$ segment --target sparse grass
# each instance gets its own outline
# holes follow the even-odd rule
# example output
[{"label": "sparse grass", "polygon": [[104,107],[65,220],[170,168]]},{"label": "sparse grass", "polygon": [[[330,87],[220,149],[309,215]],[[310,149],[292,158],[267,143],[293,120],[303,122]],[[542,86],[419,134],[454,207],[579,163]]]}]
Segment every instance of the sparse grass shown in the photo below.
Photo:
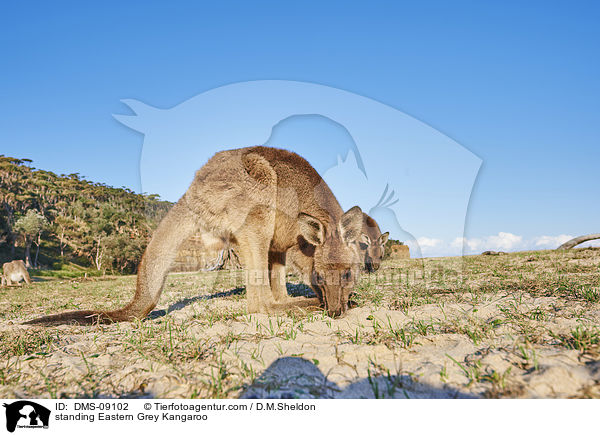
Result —
[{"label": "sparse grass", "polygon": [[487,383],[491,385],[491,389],[487,390],[485,396],[491,398],[500,397],[508,393],[508,380],[513,367],[510,367],[501,372],[490,367],[483,367],[480,358],[473,361],[461,363],[448,354],[445,355],[459,367],[468,381],[467,387],[474,384]]},{"label": "sparse grass", "polygon": [[440,378],[441,382],[445,383],[448,381],[448,377],[447,368],[445,364],[440,370]]},{"label": "sparse grass", "polygon": [[60,279],[72,279],[88,277],[97,277],[102,276],[102,272],[94,268],[85,267],[72,263],[65,263],[60,265],[60,267],[52,269],[33,269],[29,271],[31,277],[51,278]]},{"label": "sparse grass", "polygon": [[29,358],[41,357],[49,354],[52,346],[60,341],[59,335],[56,331],[48,330],[46,331],[36,331],[29,334],[20,334],[9,332],[0,332],[0,353],[6,358],[17,356],[26,356]]},{"label": "sparse grass", "polygon": [[[370,358],[367,370],[367,379],[374,397],[376,399],[394,398],[399,391],[404,387],[404,382],[400,373],[400,369],[396,367],[394,376],[392,375],[390,369],[383,366]],[[408,398],[406,391],[402,390],[404,396]]]},{"label": "sparse grass", "polygon": [[586,327],[579,325],[567,335],[554,335],[559,341],[561,345],[569,349],[575,349],[585,353],[600,346],[600,331],[597,326]]},{"label": "sparse grass", "polygon": [[[584,249],[570,251],[527,252],[498,256],[389,261],[374,275],[363,275],[353,301],[359,306],[342,319],[332,319],[322,311],[291,310],[269,316],[247,313],[239,272],[178,273],[168,277],[157,314],[149,320],[105,326],[38,329],[15,327],[17,323],[37,316],[71,309],[114,308],[128,303],[135,286],[134,276],[74,278],[38,275],[33,285],[0,289],[0,397],[42,397],[235,397],[258,380],[276,359],[290,357],[303,358],[325,375],[342,372],[357,382],[364,381],[373,397],[411,397],[412,373],[430,367],[434,378],[448,391],[477,394],[484,397],[521,397],[526,394],[521,377],[543,375],[545,365],[553,363],[546,355],[575,350],[581,352],[582,366],[591,358],[597,358],[600,347],[600,318],[600,249]],[[317,384],[289,393],[294,397],[318,397],[329,389]],[[498,366],[484,358],[492,350],[502,353],[505,362]],[[598,388],[591,384],[581,386],[581,396],[594,397]],[[307,291],[300,284],[291,284],[290,291],[296,295]],[[401,372],[395,365],[396,359],[413,366]],[[270,382],[268,391],[275,391],[283,385]],[[438,359],[426,360],[434,349]],[[443,358],[447,347],[454,357]],[[567,329],[561,322],[571,322]]]},{"label": "sparse grass", "polygon": [[444,333],[459,334],[463,334],[469,338],[475,345],[479,345],[483,340],[489,337],[496,323],[485,323],[473,318],[465,317],[466,318],[454,319],[440,324],[440,331]]},{"label": "sparse grass", "polygon": [[445,355],[461,369],[468,381],[467,387],[475,383],[480,382],[482,375],[481,361],[479,360],[469,363],[461,363],[454,358],[448,354]]},{"label": "sparse grass", "polygon": [[596,303],[600,302],[600,288],[584,287],[580,289],[580,291],[582,298],[588,302],[592,303]]},{"label": "sparse grass", "polygon": [[519,364],[520,368],[527,371],[533,371],[539,369],[539,365],[537,355],[535,350],[533,346],[528,342],[524,342],[526,343],[521,343],[516,346],[516,353],[522,360]]}]

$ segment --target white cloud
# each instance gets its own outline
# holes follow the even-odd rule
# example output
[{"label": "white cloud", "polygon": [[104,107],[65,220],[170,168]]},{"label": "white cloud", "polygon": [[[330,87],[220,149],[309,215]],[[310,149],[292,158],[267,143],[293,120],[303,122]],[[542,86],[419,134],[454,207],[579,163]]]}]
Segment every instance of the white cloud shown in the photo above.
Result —
[{"label": "white cloud", "polygon": [[501,250],[508,251],[518,249],[522,243],[524,237],[504,232],[499,232],[497,236],[489,236],[486,242],[486,246],[488,250]]},{"label": "white cloud", "polygon": [[484,243],[482,239],[477,238],[473,238],[469,239],[464,237],[455,238],[451,245],[452,248],[459,249],[462,251],[464,245],[467,251],[476,251],[480,250]]},{"label": "white cloud", "polygon": [[[462,255],[464,246],[464,254],[470,255],[475,254],[479,254],[485,251],[503,251],[510,252],[527,250],[550,249],[556,248],[574,237],[565,234],[557,235],[544,235],[525,239],[523,236],[517,235],[507,232],[500,232],[496,235],[492,235],[476,238],[472,238],[458,237],[449,242],[440,239],[427,237],[419,237],[415,243],[408,242],[409,247],[412,249],[418,244],[424,256],[447,256]],[[578,247],[595,246],[600,246],[600,240],[596,240],[579,245]]]},{"label": "white cloud", "polygon": [[461,253],[452,254],[448,252],[444,246],[444,241],[440,239],[435,238],[423,237],[419,237],[416,242],[410,241],[410,240],[406,242],[412,252],[416,252],[421,251],[421,254],[426,257],[433,256],[458,255]]},{"label": "white cloud", "polygon": [[479,253],[486,250],[503,251],[511,251],[524,248],[523,237],[521,236],[506,232],[499,232],[498,235],[493,235],[480,238],[456,238],[451,242],[450,246],[456,249],[462,249],[464,245],[465,253]]},{"label": "white cloud", "polygon": [[444,242],[440,239],[424,237],[418,237],[417,242],[423,249],[436,247],[443,243]]}]

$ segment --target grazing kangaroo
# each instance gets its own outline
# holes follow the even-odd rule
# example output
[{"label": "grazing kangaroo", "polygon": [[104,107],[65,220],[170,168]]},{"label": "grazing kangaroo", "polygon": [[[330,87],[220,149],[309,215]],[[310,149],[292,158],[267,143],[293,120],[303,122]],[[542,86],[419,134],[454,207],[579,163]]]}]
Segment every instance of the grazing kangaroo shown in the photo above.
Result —
[{"label": "grazing kangaroo", "polygon": [[136,291],[132,301],[123,308],[113,311],[78,311],[42,317],[25,323],[47,325],[77,322],[84,324],[117,322],[143,318],[155,307],[160,297],[167,273],[181,243],[198,231],[206,231],[229,238],[236,244],[241,259],[246,268],[248,312],[270,312],[289,304],[285,283],[286,251],[300,244],[313,252],[310,261],[305,263],[303,272],[311,277],[311,284],[328,313],[333,316],[343,314],[348,306],[348,297],[358,277],[355,252],[351,245],[360,237],[363,220],[361,208],[354,207],[345,213],[325,182],[306,160],[294,153],[280,149],[264,147],[251,147],[216,153],[197,173],[192,183],[184,195],[171,209],[156,229],[139,265]]},{"label": "grazing kangaroo", "polygon": [[363,213],[363,227],[361,236],[358,242],[358,246],[360,250],[361,257],[363,258],[365,270],[370,273],[378,270],[384,257],[385,249],[384,245],[387,241],[390,233],[388,232],[382,234],[376,221],[365,213]]},{"label": "grazing kangaroo", "polygon": [[23,260],[13,260],[15,261],[4,263],[3,268],[2,285],[12,285],[13,283],[17,283],[23,280],[28,284],[30,284],[31,280]]}]

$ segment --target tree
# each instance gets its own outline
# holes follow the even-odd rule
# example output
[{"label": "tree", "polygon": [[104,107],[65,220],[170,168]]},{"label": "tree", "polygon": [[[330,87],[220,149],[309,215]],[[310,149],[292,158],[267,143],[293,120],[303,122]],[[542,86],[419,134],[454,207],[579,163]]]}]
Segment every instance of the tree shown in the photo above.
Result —
[{"label": "tree", "polygon": [[98,270],[105,269],[126,272],[135,271],[152,232],[172,204],[152,195],[137,194],[126,188],[120,189],[86,180],[78,174],[61,175],[31,167],[27,159],[17,159],[0,155],[0,260],[9,261],[24,254],[15,250],[23,244],[27,265],[38,264],[30,247],[35,244],[37,248],[35,254],[64,261],[75,261],[82,265],[94,265]]},{"label": "tree", "polygon": [[[15,223],[14,230],[23,237],[25,248],[25,259],[26,267],[37,267],[37,262],[42,232],[46,228],[48,223],[45,217],[44,217],[36,211],[31,209],[27,211],[26,215],[19,218]],[[32,243],[35,243],[37,248],[34,262],[31,261],[31,247]]]}]

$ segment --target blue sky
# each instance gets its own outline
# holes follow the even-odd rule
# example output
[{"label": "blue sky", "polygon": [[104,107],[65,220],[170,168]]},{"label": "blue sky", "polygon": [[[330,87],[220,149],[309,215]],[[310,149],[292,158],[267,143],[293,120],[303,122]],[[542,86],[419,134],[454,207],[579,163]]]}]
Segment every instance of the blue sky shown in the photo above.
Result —
[{"label": "blue sky", "polygon": [[[0,154],[34,159],[34,166],[62,173],[78,172],[92,180],[141,190],[139,161],[144,137],[116,121],[111,114],[131,113],[119,100],[127,98],[140,100],[159,108],[171,108],[207,90],[235,82],[268,79],[295,80],[326,85],[362,95],[398,109],[452,138],[483,160],[470,202],[465,236],[473,251],[496,247],[515,249],[546,246],[537,242],[562,235],[576,235],[599,231],[597,217],[600,213],[598,164],[600,155],[600,4],[593,2],[410,2],[349,4],[337,3],[222,2],[209,5],[180,2],[105,2],[96,4],[24,2],[4,6],[0,18]],[[430,255],[442,254],[455,240],[436,235],[433,229],[431,234],[419,233]]]}]

